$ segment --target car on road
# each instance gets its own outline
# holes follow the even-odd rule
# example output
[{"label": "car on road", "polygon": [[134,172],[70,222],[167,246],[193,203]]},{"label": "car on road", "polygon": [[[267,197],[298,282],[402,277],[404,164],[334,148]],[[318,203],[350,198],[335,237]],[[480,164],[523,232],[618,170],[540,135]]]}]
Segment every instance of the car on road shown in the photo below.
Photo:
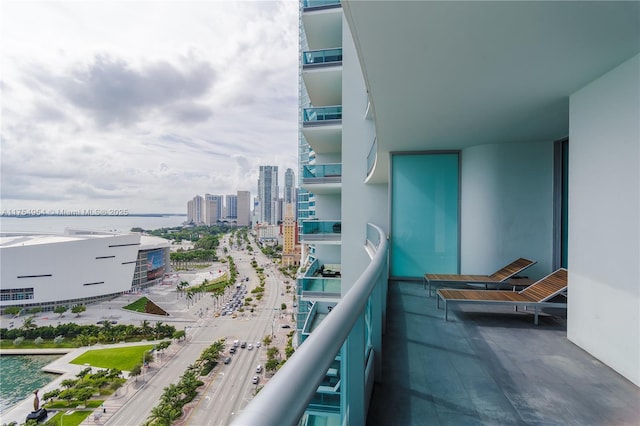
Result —
[{"label": "car on road", "polygon": [[261,342],[259,341],[257,341],[255,345],[257,348],[261,347]]},{"label": "car on road", "polygon": [[247,347],[248,350],[252,350],[253,349],[253,345],[252,344],[248,344]]},{"label": "car on road", "polygon": [[259,380],[259,376],[255,375],[254,377],[253,375],[252,382],[254,384],[258,384]]},{"label": "car on road", "polygon": [[256,369],[256,373],[261,373],[262,371],[262,367],[261,365],[257,365]]},{"label": "car on road", "polygon": [[231,357],[226,357],[224,360],[224,364],[229,364],[231,361]]},{"label": "car on road", "polygon": [[246,342],[242,342],[240,345],[241,348],[246,348],[247,344]]},{"label": "car on road", "polygon": [[235,354],[236,352],[236,347],[232,347],[231,346],[230,351],[231,354]]}]

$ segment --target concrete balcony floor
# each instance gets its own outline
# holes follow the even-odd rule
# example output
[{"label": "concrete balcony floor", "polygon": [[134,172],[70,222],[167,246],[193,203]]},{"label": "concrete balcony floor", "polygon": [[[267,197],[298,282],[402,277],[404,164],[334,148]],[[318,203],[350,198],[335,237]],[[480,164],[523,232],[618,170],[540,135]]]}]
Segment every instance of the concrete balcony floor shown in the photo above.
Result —
[{"label": "concrete balcony floor", "polygon": [[428,296],[420,282],[394,282],[389,285],[387,328],[383,340],[383,372],[381,381],[375,385],[367,422],[369,426],[390,425],[640,425],[640,389],[629,381],[566,339],[566,311],[549,312],[560,316],[540,316],[540,326],[533,325],[533,314],[516,312],[507,307],[453,306],[449,311],[449,322],[444,322],[444,309],[436,309],[436,298]]}]

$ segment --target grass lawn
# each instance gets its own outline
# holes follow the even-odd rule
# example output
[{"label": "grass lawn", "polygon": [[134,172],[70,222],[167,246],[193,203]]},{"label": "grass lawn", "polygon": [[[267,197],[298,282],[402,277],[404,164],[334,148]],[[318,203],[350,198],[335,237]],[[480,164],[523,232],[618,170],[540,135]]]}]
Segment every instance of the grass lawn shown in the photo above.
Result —
[{"label": "grass lawn", "polygon": [[135,346],[114,348],[108,349],[90,350],[71,361],[71,363],[81,365],[88,364],[94,367],[107,368],[115,368],[124,371],[130,371],[136,365],[141,363],[144,352],[152,349],[155,345],[142,345],[140,346]]},{"label": "grass lawn", "polygon": [[64,414],[68,411],[64,410],[57,413],[54,417],[49,417],[46,424],[58,425],[71,426],[77,426],[81,424],[93,411],[89,410],[84,411],[76,410],[69,414]]},{"label": "grass lawn", "polygon": [[141,297],[132,303],[123,307],[123,309],[131,310],[136,312],[145,313],[145,307],[148,300],[146,297]]}]

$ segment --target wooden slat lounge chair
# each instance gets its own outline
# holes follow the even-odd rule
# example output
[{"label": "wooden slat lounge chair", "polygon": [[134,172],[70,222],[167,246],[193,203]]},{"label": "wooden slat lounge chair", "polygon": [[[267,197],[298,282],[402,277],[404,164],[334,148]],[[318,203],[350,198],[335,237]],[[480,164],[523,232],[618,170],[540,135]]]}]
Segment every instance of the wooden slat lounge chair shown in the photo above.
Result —
[{"label": "wooden slat lounge chair", "polygon": [[[456,284],[485,284],[485,290],[491,284],[495,285],[499,288],[501,283],[505,283],[510,279],[527,268],[535,264],[537,262],[524,258],[520,258],[490,275],[471,275],[449,274],[424,274],[424,287],[428,289],[429,298],[431,295],[431,286],[445,284],[449,285]],[[523,280],[519,283],[511,280],[508,285],[515,286],[519,285],[524,286],[531,284],[532,282],[527,280]]]},{"label": "wooden slat lounge chair", "polygon": [[548,302],[557,295],[562,295],[566,296],[568,285],[566,269],[561,268],[543,278],[521,291],[475,290],[441,289],[437,290],[437,307],[440,308],[440,298],[444,302],[445,316],[445,322],[448,318],[448,304],[455,303],[459,304],[464,303],[513,305],[517,311],[517,307],[534,307],[534,324],[538,325],[538,318],[540,307],[557,307],[566,308],[568,304],[564,303]]}]

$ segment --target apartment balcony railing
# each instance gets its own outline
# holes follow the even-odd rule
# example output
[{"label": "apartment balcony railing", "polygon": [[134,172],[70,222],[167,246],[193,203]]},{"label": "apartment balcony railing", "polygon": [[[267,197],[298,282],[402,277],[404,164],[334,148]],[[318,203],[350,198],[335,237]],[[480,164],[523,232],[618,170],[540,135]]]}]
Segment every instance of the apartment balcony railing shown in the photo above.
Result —
[{"label": "apartment balcony railing", "polygon": [[307,108],[303,109],[303,126],[314,126],[336,124],[341,123],[342,117],[342,105],[338,106],[317,107]]},{"label": "apartment balcony railing", "polygon": [[311,278],[303,278],[299,280],[300,297],[304,299],[318,299],[333,298],[331,299],[339,298],[341,293],[341,278],[336,278],[315,277]]},{"label": "apartment balcony railing", "polygon": [[325,164],[305,165],[303,168],[302,180],[303,184],[312,184],[335,183],[340,183],[342,179],[342,163],[337,163],[335,164]]},{"label": "apartment balcony railing", "polygon": [[341,6],[341,0],[303,0],[303,8],[306,12],[308,10],[321,9],[339,7]]},{"label": "apartment balcony railing", "polygon": [[323,220],[312,219],[302,221],[302,233],[300,236],[300,240],[307,243],[314,242],[335,242],[341,240],[341,221],[337,220]]},{"label": "apartment balcony railing", "polygon": [[[376,286],[386,284],[387,238],[381,228],[371,224],[367,225],[377,231],[379,244],[375,248],[371,263],[322,323],[306,340],[258,394],[239,414],[233,423],[235,425],[251,425],[255,424],[276,426],[297,424],[311,403],[342,346],[347,339],[353,327],[364,314]],[[351,407],[343,407],[342,413],[348,412]],[[369,247],[371,242],[366,242]]]},{"label": "apartment balcony railing", "polygon": [[332,49],[327,49],[307,51],[303,52],[302,59],[303,69],[320,67],[341,65],[342,61],[342,48],[336,48]]}]

